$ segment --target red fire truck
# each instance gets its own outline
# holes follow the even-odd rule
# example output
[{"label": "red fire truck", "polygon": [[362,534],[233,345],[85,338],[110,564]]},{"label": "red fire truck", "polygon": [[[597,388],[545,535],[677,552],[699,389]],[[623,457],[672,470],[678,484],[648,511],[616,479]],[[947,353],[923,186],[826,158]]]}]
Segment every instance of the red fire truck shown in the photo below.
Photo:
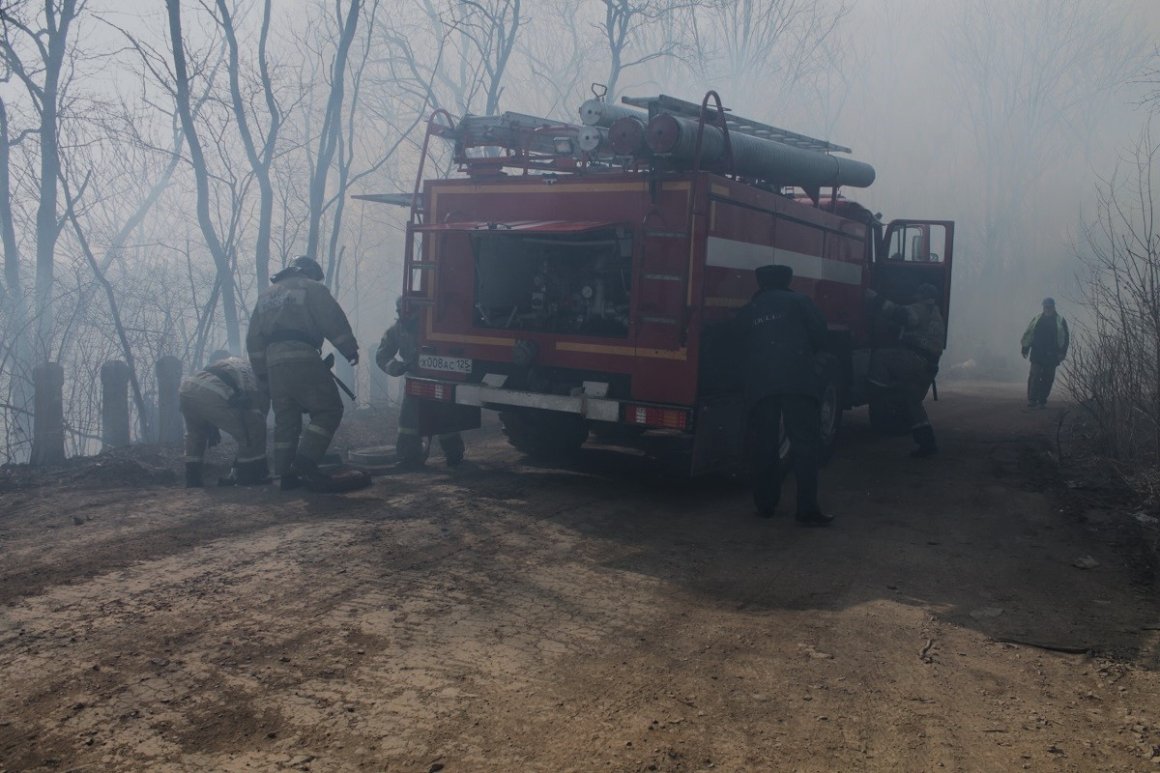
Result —
[{"label": "red fire truck", "polygon": [[[866,187],[874,180],[874,168],[841,155],[850,149],[736,116],[711,92],[700,105],[664,97],[625,100],[622,106],[591,99],[581,110],[582,126],[515,114],[454,120],[444,112],[431,117],[423,155],[432,136],[451,140],[462,178],[424,180],[419,172],[406,237],[403,302],[421,317],[419,369],[406,378],[406,393],[421,402],[421,432],[429,434],[480,427],[482,408],[497,410],[510,443],[528,455],[557,455],[577,449],[593,434],[627,443],[667,443],[684,449],[690,474],[739,469],[745,455],[747,420],[740,387],[739,354],[718,328],[756,291],[754,268],[777,262],[794,268],[794,289],[813,297],[829,321],[830,346],[817,365],[824,375],[823,440],[831,448],[844,410],[868,402],[867,373],[873,349],[896,334],[868,317],[862,296],[868,287],[904,303],[922,282],[939,287],[944,318],[949,310],[953,222],[897,219],[888,223],[838,192],[841,187]],[[873,394],[872,423],[889,432],[898,408],[887,390]]]}]

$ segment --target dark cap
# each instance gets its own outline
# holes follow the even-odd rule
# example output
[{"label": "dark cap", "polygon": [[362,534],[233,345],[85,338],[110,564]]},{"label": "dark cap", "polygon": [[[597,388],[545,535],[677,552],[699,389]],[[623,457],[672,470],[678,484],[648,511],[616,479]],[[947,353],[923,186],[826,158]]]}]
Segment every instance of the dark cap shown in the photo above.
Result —
[{"label": "dark cap", "polygon": [[1045,297],[1042,303],[1043,307],[1055,308],[1055,302],[1054,298],[1050,297]]},{"label": "dark cap", "polygon": [[789,265],[768,265],[759,267],[754,271],[759,288],[764,289],[787,289],[793,277],[793,270]]},{"label": "dark cap", "polygon": [[319,263],[313,259],[307,256],[298,256],[291,262],[291,266],[297,269],[303,275],[315,281],[322,281],[324,278],[324,273]]}]

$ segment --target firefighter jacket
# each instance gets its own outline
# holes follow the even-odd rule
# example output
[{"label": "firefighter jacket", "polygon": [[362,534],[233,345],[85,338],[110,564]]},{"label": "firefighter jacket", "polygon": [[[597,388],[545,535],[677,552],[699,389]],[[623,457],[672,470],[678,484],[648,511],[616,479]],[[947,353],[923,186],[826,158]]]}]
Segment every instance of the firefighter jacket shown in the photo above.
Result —
[{"label": "firefighter jacket", "polygon": [[901,327],[899,342],[903,347],[912,350],[921,355],[935,368],[946,344],[946,326],[936,301],[927,299],[906,305],[899,305],[889,301],[883,302],[882,313]]},{"label": "firefighter jacket", "polygon": [[[409,318],[401,318],[386,330],[380,341],[376,354],[376,363],[380,369],[393,376],[400,376],[415,369],[418,363],[418,317]],[[402,362],[392,366],[396,353]]]},{"label": "firefighter jacket", "polygon": [[300,275],[292,275],[271,285],[259,298],[251,319],[247,337],[247,349],[256,377],[263,380],[267,377],[269,366],[277,362],[302,359],[307,346],[318,352],[324,340],[329,340],[338,351],[349,360],[357,356],[358,346],[346,315],[324,284]]},{"label": "firefighter jacket", "polygon": [[787,290],[762,290],[745,306],[740,309],[733,323],[741,342],[745,368],[743,378],[747,400],[751,405],[773,394],[803,394],[817,397],[820,390],[816,355],[825,348],[827,337],[827,324],[820,310],[807,296]]},{"label": "firefighter jacket", "polygon": [[1021,345],[1024,352],[1031,351],[1031,361],[1037,364],[1056,366],[1064,360],[1070,343],[1069,330],[1066,322],[1062,316],[1057,313],[1054,315],[1056,323],[1054,351],[1038,351],[1040,347],[1036,346],[1036,330],[1044,316],[1041,312],[1033,318],[1026,329],[1021,340]]}]

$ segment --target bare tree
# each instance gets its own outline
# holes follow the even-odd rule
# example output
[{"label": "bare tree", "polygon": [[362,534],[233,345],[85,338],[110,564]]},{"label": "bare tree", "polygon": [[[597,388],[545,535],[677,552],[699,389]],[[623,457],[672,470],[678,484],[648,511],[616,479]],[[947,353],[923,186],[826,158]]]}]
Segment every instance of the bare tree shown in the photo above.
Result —
[{"label": "bare tree", "polygon": [[255,245],[255,267],[259,291],[268,286],[274,200],[271,170],[283,117],[274,89],[267,56],[272,4],[272,0],[263,0],[262,13],[257,51],[258,80],[265,103],[267,121],[264,136],[256,139],[250,128],[247,107],[242,93],[240,56],[234,21],[226,0],[217,0],[218,20],[227,41],[229,56],[229,80],[233,112],[251,169],[258,182],[260,199],[257,235]]},{"label": "bare tree", "polygon": [[[0,59],[6,80],[13,77],[24,86],[36,116],[37,124],[33,132],[37,139],[39,158],[37,189],[35,260],[36,269],[35,296],[39,317],[37,358],[46,358],[52,344],[52,303],[56,244],[63,226],[58,205],[58,179],[62,169],[59,116],[61,102],[67,87],[71,27],[85,7],[85,0],[43,0],[43,11],[30,18],[20,14],[29,4],[18,4],[0,10],[0,22],[3,26],[0,42]],[[11,274],[7,276],[10,292],[21,292],[18,271],[19,249],[5,233],[5,250],[13,249],[13,253],[6,257],[6,270],[11,266]],[[7,199],[0,202],[5,209],[0,218],[10,224],[14,220],[9,189],[0,191]],[[3,117],[5,140],[0,155],[0,163],[9,164],[8,116],[6,110]],[[32,55],[26,58],[22,46],[31,47]],[[11,185],[7,178],[0,186]]]},{"label": "bare tree", "polygon": [[322,127],[318,139],[318,150],[314,161],[309,188],[309,224],[306,246],[306,255],[316,255],[321,238],[322,219],[329,176],[340,139],[348,57],[355,38],[362,9],[362,0],[350,0],[347,10],[343,15],[341,0],[335,0],[335,19],[339,33],[329,71],[330,90],[326,104]]},{"label": "bare tree", "polygon": [[[969,262],[975,269],[959,287],[1002,274],[1008,280],[988,290],[998,306],[1014,307],[1028,282],[1026,233],[1019,227],[1032,191],[1064,153],[1090,153],[1092,133],[1117,89],[1137,73],[1144,49],[1140,35],[1129,27],[1128,18],[1078,0],[1036,0],[1026,3],[981,0],[960,6],[958,21],[949,28],[946,49],[951,55],[963,109],[981,163],[982,185],[977,197],[981,210],[977,218],[978,252]],[[999,340],[1006,322],[987,308],[980,316],[965,323],[983,344]]]},{"label": "bare tree", "polygon": [[1091,321],[1079,335],[1064,375],[1072,395],[1093,417],[1109,452],[1119,459],[1132,460],[1143,457],[1152,463],[1160,457],[1160,199],[1160,189],[1155,178],[1160,160],[1160,143],[1153,136],[1150,122],[1143,132],[1128,163],[1100,186],[1096,219],[1085,228],[1079,256],[1084,271],[1080,278],[1083,306]]},{"label": "bare tree", "polygon": [[678,16],[697,7],[699,3],[694,0],[600,0],[604,19],[598,24],[609,59],[607,76],[605,82],[609,99],[618,97],[622,77],[629,70],[659,59],[686,57],[691,51],[689,44],[679,36],[670,34],[651,44],[641,44],[657,28],[670,29]]},{"label": "bare tree", "polygon": [[221,299],[230,351],[241,351],[240,331],[235,289],[234,271],[210,213],[209,170],[195,123],[191,105],[190,84],[182,32],[179,0],[166,0],[174,67],[173,71],[176,103],[196,179],[197,199],[196,207],[198,222],[217,269],[218,280],[221,285]]}]

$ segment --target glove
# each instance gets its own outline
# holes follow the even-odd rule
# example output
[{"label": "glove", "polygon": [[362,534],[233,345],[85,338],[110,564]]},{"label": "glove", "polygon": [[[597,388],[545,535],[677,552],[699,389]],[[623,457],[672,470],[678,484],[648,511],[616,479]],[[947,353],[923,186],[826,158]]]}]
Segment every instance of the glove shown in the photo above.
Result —
[{"label": "glove", "polygon": [[357,365],[359,361],[359,355],[356,351],[353,355],[347,358],[349,365],[353,367]]},{"label": "glove", "polygon": [[867,288],[864,293],[864,298],[866,303],[872,303],[876,302],[880,295],[873,289]]},{"label": "glove", "polygon": [[1029,354],[1029,347],[1022,347],[1021,352],[1023,358],[1026,360]]},{"label": "glove", "polygon": [[398,377],[405,375],[407,371],[407,367],[405,363],[397,359],[393,359],[386,367],[386,372],[389,376]]}]

